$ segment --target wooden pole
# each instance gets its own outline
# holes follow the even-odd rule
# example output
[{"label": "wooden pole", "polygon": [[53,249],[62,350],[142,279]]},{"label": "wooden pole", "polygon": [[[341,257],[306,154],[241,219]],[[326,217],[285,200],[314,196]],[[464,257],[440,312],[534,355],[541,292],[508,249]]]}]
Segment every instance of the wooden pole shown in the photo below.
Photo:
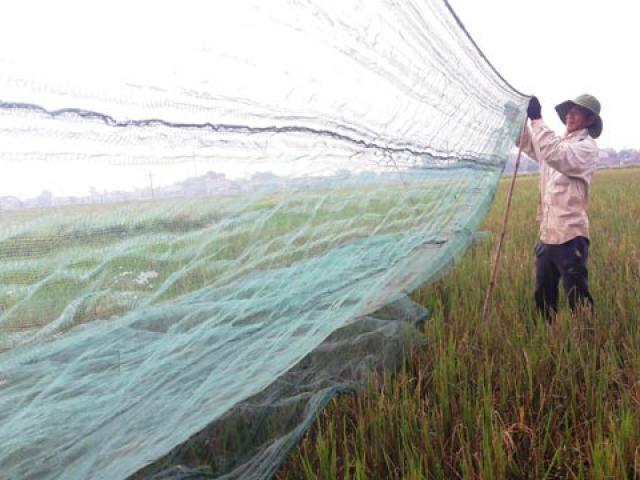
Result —
[{"label": "wooden pole", "polygon": [[486,291],[482,314],[483,321],[486,321],[489,311],[492,293],[496,282],[499,263],[507,227],[508,220],[510,213],[513,193],[520,162],[522,151],[524,133],[527,125],[527,117],[525,117],[520,134],[520,144],[512,177],[507,199],[507,203],[504,214],[501,233],[499,239],[496,249],[493,264],[490,281]]}]

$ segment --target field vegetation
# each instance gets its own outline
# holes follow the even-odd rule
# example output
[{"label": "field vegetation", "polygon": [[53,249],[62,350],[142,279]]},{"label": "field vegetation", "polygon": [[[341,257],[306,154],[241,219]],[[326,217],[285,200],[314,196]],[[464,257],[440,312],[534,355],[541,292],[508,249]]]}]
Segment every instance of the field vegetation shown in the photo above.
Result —
[{"label": "field vegetation", "polygon": [[[502,182],[484,229],[492,234],[475,243],[455,268],[437,282],[414,292],[413,298],[433,313],[424,327],[427,345],[409,354],[402,371],[375,376],[358,396],[338,396],[320,417],[277,475],[278,479],[569,478],[640,478],[640,332],[637,324],[640,313],[640,169],[616,169],[596,173],[591,206],[592,242],[589,265],[597,312],[596,318],[572,318],[564,304],[556,322],[549,326],[539,320],[533,310],[533,248],[536,242],[537,176],[522,176],[518,183],[490,319],[483,323],[480,314],[494,247],[506,199],[507,182]],[[355,235],[368,236],[374,228],[378,233],[399,233],[421,221],[395,185],[379,191],[318,193],[285,200],[272,195],[240,208],[230,199],[217,202],[199,199],[181,203],[157,202],[132,212],[129,206],[87,206],[48,211],[20,211],[0,217],[3,234],[0,244],[0,351],[17,344],[51,323],[45,334],[65,331],[81,323],[107,319],[147,305],[173,300],[210,284],[226,284],[243,273],[288,265],[308,255],[315,256]],[[410,197],[425,204],[438,203],[438,189],[417,187]]]},{"label": "field vegetation", "polygon": [[595,175],[591,206],[590,284],[597,308],[596,318],[572,318],[565,303],[555,323],[549,326],[537,318],[532,306],[534,279],[533,248],[537,239],[536,209],[538,176],[519,178],[490,319],[481,321],[481,309],[494,247],[506,199],[507,181],[503,181],[484,228],[493,235],[475,244],[456,267],[442,279],[415,292],[414,299],[428,307],[433,315],[424,327],[428,344],[410,355],[401,371],[375,378],[358,396],[341,395],[325,410],[276,476],[280,479],[403,479],[606,478],[627,479],[640,477],[640,233],[640,168],[600,171]]},{"label": "field vegetation", "polygon": [[[167,199],[135,203],[82,205],[0,212],[0,352],[29,341],[63,333],[81,324],[121,317],[132,311],[161,303],[175,302],[200,289],[218,287],[248,278],[257,273],[295,266],[352,242],[375,235],[396,235],[406,238],[409,229],[422,228],[428,216],[440,221],[426,227],[437,233],[449,219],[439,213],[441,193],[447,185],[432,181],[412,183],[411,191],[401,182],[377,185],[344,186],[331,189],[309,189],[298,192],[259,192],[252,196]],[[462,203],[467,197],[456,200]]]}]

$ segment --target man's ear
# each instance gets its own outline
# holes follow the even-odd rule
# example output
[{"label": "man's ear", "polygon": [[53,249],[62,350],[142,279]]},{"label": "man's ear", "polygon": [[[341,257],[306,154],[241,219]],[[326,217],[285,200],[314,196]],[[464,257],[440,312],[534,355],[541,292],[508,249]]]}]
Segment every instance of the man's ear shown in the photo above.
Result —
[{"label": "man's ear", "polygon": [[593,126],[596,122],[596,116],[594,115],[589,115],[587,119],[587,123],[586,127],[589,128]]}]

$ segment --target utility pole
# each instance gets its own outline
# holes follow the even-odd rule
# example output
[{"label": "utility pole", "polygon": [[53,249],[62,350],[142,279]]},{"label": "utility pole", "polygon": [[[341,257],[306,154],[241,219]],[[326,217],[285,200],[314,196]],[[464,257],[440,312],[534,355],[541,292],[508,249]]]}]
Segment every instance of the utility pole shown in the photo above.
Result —
[{"label": "utility pole", "polygon": [[151,199],[154,199],[153,179],[153,175],[152,175],[151,171],[149,171],[148,176],[149,176],[150,186],[151,195]]}]

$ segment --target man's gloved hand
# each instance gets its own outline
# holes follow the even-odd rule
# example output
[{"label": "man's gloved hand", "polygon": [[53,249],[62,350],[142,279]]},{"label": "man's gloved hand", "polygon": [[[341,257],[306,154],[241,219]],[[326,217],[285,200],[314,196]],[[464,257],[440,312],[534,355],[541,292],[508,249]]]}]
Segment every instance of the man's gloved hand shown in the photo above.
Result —
[{"label": "man's gloved hand", "polygon": [[529,119],[534,120],[541,118],[541,106],[539,101],[536,96],[532,96],[529,102],[527,110],[527,114]]}]

